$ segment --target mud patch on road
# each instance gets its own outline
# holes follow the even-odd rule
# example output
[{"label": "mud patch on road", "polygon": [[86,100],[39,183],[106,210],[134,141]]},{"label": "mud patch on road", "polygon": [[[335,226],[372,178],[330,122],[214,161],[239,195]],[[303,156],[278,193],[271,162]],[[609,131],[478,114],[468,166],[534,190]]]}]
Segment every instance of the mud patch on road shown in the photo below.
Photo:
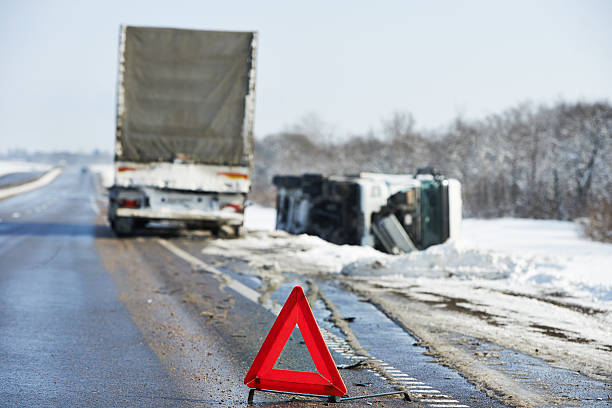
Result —
[{"label": "mud patch on road", "polygon": [[540,324],[531,323],[530,327],[540,333],[553,337],[562,339],[568,341],[578,343],[592,343],[592,341],[579,336],[579,333],[575,332],[569,332],[553,327]]},{"label": "mud patch on road", "polygon": [[[415,295],[411,295],[411,292],[405,291],[392,290],[389,292],[398,296],[415,301],[430,305],[439,309],[465,314],[476,317],[494,326],[505,326],[500,320],[504,317],[489,313],[483,310],[479,310],[478,307],[483,305],[475,304],[464,298],[453,297],[425,291],[417,291]],[[427,295],[431,297],[430,299],[424,299],[417,295]]]},{"label": "mud patch on road", "polygon": [[590,307],[584,305],[574,304],[558,299],[553,299],[550,297],[557,297],[567,299],[567,294],[563,293],[555,292],[543,294],[542,296],[538,296],[525,293],[521,293],[504,290],[498,292],[506,295],[526,298],[548,303],[557,306],[588,315],[604,314],[606,311],[598,308]]}]

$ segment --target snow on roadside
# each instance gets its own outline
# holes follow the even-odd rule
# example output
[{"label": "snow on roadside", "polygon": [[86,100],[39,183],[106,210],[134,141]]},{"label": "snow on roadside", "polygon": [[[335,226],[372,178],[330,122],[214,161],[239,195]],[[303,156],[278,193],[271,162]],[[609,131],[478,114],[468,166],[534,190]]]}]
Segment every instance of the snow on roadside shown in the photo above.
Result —
[{"label": "snow on roadside", "polygon": [[470,366],[464,370],[464,375],[490,382],[477,363],[453,361],[462,335],[481,339],[543,359],[559,366],[600,378],[608,378],[612,373],[612,361],[609,357],[612,334],[612,245],[594,242],[582,236],[580,227],[571,222],[520,219],[464,220],[461,235],[457,241],[435,246],[423,251],[397,256],[381,253],[371,248],[332,244],[315,237],[305,235],[293,236],[281,231],[266,232],[273,224],[263,225],[262,208],[252,214],[259,218],[259,231],[249,233],[242,239],[225,241],[214,240],[203,249],[205,253],[245,259],[265,281],[287,272],[305,275],[341,273],[345,284],[367,297],[408,326],[409,330],[426,340],[451,364],[458,368]]},{"label": "snow on roadside", "polygon": [[528,287],[550,293],[555,292],[589,301],[603,301],[612,303],[612,275],[609,270],[612,265],[612,245],[590,241],[581,235],[580,227],[571,222],[540,220],[513,219],[477,220],[467,219],[463,224],[461,237],[455,242],[431,247],[425,251],[389,258],[384,267],[373,268],[366,261],[347,266],[343,273],[353,275],[390,275],[410,277],[414,276],[466,279],[502,280],[508,285],[524,289]]},{"label": "snow on roadside", "polygon": [[318,237],[306,235],[295,236],[282,231],[249,231],[244,238],[228,240],[220,239],[213,240],[203,249],[203,253],[243,259],[248,261],[255,269],[274,270],[278,273],[287,272],[295,272],[305,275],[327,274],[331,273],[336,274],[340,273],[345,265],[364,259],[374,259],[388,256],[368,247],[344,245],[340,246],[325,241]]},{"label": "snow on roadside", "polygon": [[0,177],[9,174],[13,173],[32,172],[44,172],[50,170],[53,166],[49,164],[29,162],[22,161],[6,160],[0,160]]},{"label": "snow on roadside", "polygon": [[275,228],[276,216],[276,212],[274,209],[254,204],[246,207],[245,212],[244,228],[248,230],[267,231],[273,231]]},{"label": "snow on roadside", "polygon": [[[555,291],[590,301],[612,301],[612,244],[594,242],[582,236],[580,227],[576,223],[561,221],[502,218],[490,220],[470,219],[464,220],[460,237],[457,241],[431,247],[424,251],[398,256],[392,256],[364,247],[334,245],[314,237],[284,235],[280,240],[278,234],[269,236],[259,233],[257,237],[249,236],[245,240],[231,241],[234,248],[245,250],[246,255],[256,241],[257,248],[300,248],[300,256],[312,259],[318,264],[325,265],[325,271],[341,271],[346,275],[393,276],[396,280],[402,277],[414,277],[501,280],[511,285],[524,288],[528,286],[550,293]],[[248,230],[269,231],[274,230],[275,210],[252,205],[245,213],[245,226]],[[215,252],[213,245],[208,251]]]},{"label": "snow on roadside", "polygon": [[571,293],[577,293],[582,290],[590,292],[596,299],[612,301],[612,245],[593,241],[583,236],[581,227],[575,223],[566,221],[513,219],[504,218],[493,220],[466,220],[462,238],[458,243],[460,248],[471,248],[482,251],[503,252],[516,259],[528,259],[532,263],[531,268],[518,278],[518,282],[529,282],[535,284],[557,286]]},{"label": "snow on roadside", "polygon": [[4,199],[15,195],[25,193],[37,189],[46,185],[50,183],[62,173],[63,169],[59,167],[56,167],[47,172],[42,176],[36,180],[15,186],[6,188],[0,189],[0,199]]},{"label": "snow on roadside", "polygon": [[94,173],[99,175],[101,182],[103,187],[108,188],[113,185],[114,181],[114,166],[111,162],[107,164],[93,164],[88,166],[90,171]]}]

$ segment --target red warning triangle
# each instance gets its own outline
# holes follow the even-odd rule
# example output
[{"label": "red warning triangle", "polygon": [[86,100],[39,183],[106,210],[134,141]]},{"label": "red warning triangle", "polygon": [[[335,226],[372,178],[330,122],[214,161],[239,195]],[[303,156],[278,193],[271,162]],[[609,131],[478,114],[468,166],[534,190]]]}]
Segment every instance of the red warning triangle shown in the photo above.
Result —
[{"label": "red warning triangle", "polygon": [[[322,336],[311,309],[301,287],[295,286],[279,314],[253,362],[243,382],[249,387],[258,389],[333,396],[343,396],[346,392],[346,388]],[[318,372],[310,372],[274,369],[275,364],[296,324],[299,329],[316,368]]]}]

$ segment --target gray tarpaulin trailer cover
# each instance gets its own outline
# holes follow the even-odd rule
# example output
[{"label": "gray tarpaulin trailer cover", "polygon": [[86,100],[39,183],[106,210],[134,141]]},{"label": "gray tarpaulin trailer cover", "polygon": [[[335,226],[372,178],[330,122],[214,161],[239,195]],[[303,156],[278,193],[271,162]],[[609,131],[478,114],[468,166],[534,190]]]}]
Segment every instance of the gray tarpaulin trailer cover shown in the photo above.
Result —
[{"label": "gray tarpaulin trailer cover", "polygon": [[255,72],[256,32],[222,32],[127,26],[122,28],[119,65],[116,160],[144,163],[181,161],[186,163],[249,166],[251,160]]}]

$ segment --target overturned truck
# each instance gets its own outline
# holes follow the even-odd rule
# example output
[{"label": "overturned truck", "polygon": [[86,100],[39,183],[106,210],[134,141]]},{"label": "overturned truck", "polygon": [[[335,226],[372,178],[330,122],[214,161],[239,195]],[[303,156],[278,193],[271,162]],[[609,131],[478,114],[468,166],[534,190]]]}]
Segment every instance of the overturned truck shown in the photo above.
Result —
[{"label": "overturned truck", "polygon": [[462,217],[461,186],[457,180],[447,178],[428,168],[419,170],[416,175],[398,175],[371,173],[360,173],[356,175],[326,177],[318,174],[305,174],[301,176],[275,176],[273,182],[277,189],[277,211],[276,228],[295,234],[305,233],[318,236],[335,244],[367,245],[392,254],[405,253],[445,242],[458,233]]}]

